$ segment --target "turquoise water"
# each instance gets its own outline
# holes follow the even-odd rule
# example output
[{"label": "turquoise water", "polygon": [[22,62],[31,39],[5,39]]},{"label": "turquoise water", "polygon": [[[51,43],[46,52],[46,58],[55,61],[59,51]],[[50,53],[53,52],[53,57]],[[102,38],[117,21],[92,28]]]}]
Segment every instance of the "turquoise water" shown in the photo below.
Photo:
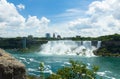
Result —
[{"label": "turquoise water", "polygon": [[120,58],[118,57],[83,57],[79,56],[75,55],[77,56],[73,56],[65,55],[67,56],[59,55],[61,56],[56,55],[48,56],[42,55],[38,53],[31,53],[21,54],[18,52],[11,52],[12,55],[19,60],[25,64],[27,69],[27,73],[31,75],[34,75],[39,76],[39,64],[40,62],[44,62],[45,64],[45,69],[44,73],[47,74],[49,74],[53,72],[56,72],[57,69],[62,67],[66,65],[69,65],[69,62],[68,62],[70,58],[75,59],[73,60],[81,61],[87,64],[88,66],[89,67],[94,64],[94,65],[98,65],[100,68],[99,72],[98,70],[98,75],[102,76],[103,78],[104,79],[120,79]]}]

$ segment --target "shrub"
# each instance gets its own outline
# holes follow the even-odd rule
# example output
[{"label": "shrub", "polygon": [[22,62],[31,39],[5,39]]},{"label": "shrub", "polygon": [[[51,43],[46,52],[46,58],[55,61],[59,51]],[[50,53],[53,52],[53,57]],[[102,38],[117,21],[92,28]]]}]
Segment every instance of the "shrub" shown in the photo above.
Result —
[{"label": "shrub", "polygon": [[66,66],[60,69],[57,69],[59,70],[55,73],[50,75],[47,79],[96,79],[96,73],[99,69],[99,67],[94,65],[95,66],[92,66],[90,70],[87,66],[87,65],[81,62],[78,62],[76,61],[71,60],[69,61],[71,65],[70,66]]}]

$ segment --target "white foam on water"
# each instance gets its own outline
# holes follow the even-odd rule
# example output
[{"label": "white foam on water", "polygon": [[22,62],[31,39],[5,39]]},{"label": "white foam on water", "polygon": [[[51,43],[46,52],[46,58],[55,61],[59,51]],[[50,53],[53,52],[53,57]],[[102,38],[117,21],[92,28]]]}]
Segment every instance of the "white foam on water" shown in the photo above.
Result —
[{"label": "white foam on water", "polygon": [[70,65],[70,63],[68,62],[64,62],[65,65]]},{"label": "white foam on water", "polygon": [[88,66],[90,66],[90,63],[87,63]]},{"label": "white foam on water", "polygon": [[35,71],[36,73],[36,69],[30,68],[28,68],[28,71]]},{"label": "white foam on water", "polygon": [[112,74],[112,72],[110,71],[106,71],[102,72],[97,72],[98,75],[106,78],[107,79],[117,79],[112,76],[108,76],[107,74]]},{"label": "white foam on water", "polygon": [[46,70],[44,71],[43,72],[43,73],[47,73],[52,74],[53,73],[52,70]]},{"label": "white foam on water", "polygon": [[51,66],[49,65],[45,65],[45,70],[47,70],[47,71],[51,69]]},{"label": "white foam on water", "polygon": [[97,72],[97,74],[101,76],[105,76],[106,73],[104,72]]},{"label": "white foam on water", "polygon": [[55,61],[56,62],[63,62],[61,61],[57,61],[59,60]]},{"label": "white foam on water", "polygon": [[110,71],[105,71],[105,73],[113,73]]},{"label": "white foam on water", "polygon": [[36,61],[32,58],[28,59],[32,62],[32,61]]},{"label": "white foam on water", "polygon": [[92,41],[77,41],[65,40],[67,41],[63,40],[58,40],[60,41],[48,41],[48,43],[41,46],[42,51],[41,49],[40,54],[45,55],[76,55],[90,57],[96,56],[93,54],[93,51],[100,47],[101,44],[100,43],[102,42],[98,41],[97,46],[96,48],[96,46],[92,46]]},{"label": "white foam on water", "polygon": [[64,67],[66,65],[64,64],[60,65]]},{"label": "white foam on water", "polygon": [[22,57],[19,57],[19,59],[26,61],[26,59]]},{"label": "white foam on water", "polygon": [[30,62],[29,62],[25,59],[27,58],[19,57],[20,60],[28,64],[30,64]]},{"label": "white foam on water", "polygon": [[27,59],[31,62],[34,62],[39,63],[39,61],[38,61],[33,58],[29,58]]}]

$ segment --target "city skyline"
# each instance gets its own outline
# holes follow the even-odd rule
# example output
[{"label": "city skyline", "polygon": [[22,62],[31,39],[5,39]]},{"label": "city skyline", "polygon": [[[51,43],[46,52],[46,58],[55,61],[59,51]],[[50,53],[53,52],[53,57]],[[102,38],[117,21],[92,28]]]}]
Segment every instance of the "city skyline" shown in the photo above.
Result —
[{"label": "city skyline", "polygon": [[41,37],[45,36],[46,33],[52,33],[50,34],[56,33],[64,37],[77,36],[75,35],[94,37],[99,36],[112,34],[116,33],[120,34],[120,13],[119,9],[120,5],[120,0],[50,0],[52,1],[46,0],[0,0],[0,37],[10,37],[25,36],[32,35],[36,37]]}]

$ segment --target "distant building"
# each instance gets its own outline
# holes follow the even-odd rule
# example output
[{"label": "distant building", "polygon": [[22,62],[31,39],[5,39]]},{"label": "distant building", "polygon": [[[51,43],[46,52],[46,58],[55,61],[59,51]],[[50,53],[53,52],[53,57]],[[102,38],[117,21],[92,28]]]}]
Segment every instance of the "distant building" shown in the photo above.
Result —
[{"label": "distant building", "polygon": [[46,33],[46,38],[50,38],[50,36],[51,38],[50,33]]},{"label": "distant building", "polygon": [[53,33],[53,38],[57,38],[55,36],[55,33]]}]

